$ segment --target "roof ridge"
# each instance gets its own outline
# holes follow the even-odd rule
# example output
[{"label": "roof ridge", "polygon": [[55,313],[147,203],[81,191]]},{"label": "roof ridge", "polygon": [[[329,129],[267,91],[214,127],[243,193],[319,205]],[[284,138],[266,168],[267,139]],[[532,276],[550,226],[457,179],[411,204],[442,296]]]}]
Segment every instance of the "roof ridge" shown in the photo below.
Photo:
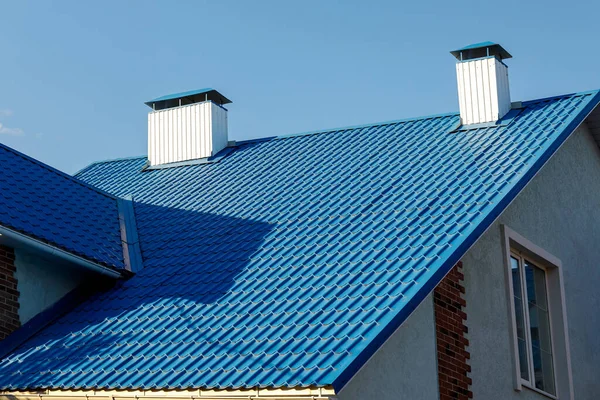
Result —
[{"label": "roof ridge", "polygon": [[459,115],[459,112],[448,112],[446,113],[432,114],[423,116],[411,117],[393,120],[389,120],[377,122],[362,124],[345,126],[334,128],[323,129],[296,133],[287,134],[250,139],[240,141],[236,141],[236,146],[242,144],[247,144],[272,140],[286,139],[301,136],[307,136],[330,133],[334,132],[357,129],[376,127],[401,123],[412,122],[440,118],[450,117]]},{"label": "roof ridge", "polygon": [[112,195],[111,194],[82,181],[74,176],[70,175],[51,166],[38,160],[0,142],[0,147],[5,149],[10,152],[22,158],[47,170],[71,181],[83,187],[96,192],[106,197],[117,200],[117,197]]},{"label": "roof ridge", "polygon": [[600,89],[595,89],[597,90],[591,90],[579,92],[567,93],[568,94],[555,95],[537,99],[532,99],[520,101],[525,105],[526,104],[533,104],[541,102],[553,100],[563,98],[579,96],[583,96],[593,94],[600,93]]},{"label": "roof ridge", "polygon": [[[251,139],[240,141],[236,141],[236,144],[247,144],[255,142],[259,142],[278,139],[285,139],[300,136],[307,136],[335,132],[339,131],[381,126],[409,122],[455,116],[461,114],[457,111],[452,112],[442,113],[414,117],[410,117],[393,120],[382,121],[378,122],[346,126],[334,128],[296,133],[279,135],[262,138]],[[593,94],[600,92],[600,88],[596,90],[593,90],[556,95],[544,98],[526,100],[520,101],[523,103],[531,104],[555,99]]]},{"label": "roof ridge", "polygon": [[[308,136],[335,132],[347,130],[375,127],[400,123],[448,117],[459,115],[459,112],[447,112],[449,113],[444,113],[422,116],[376,122],[356,125],[351,125],[334,128],[332,128],[279,135],[240,140],[235,140],[235,146],[262,142],[296,137],[301,136]],[[82,173],[91,167],[98,164],[105,164],[114,162],[127,161],[138,159],[147,159],[147,155],[143,155],[141,156],[137,156],[121,157],[113,159],[109,159],[94,161],[89,164],[75,173],[74,177]]]},{"label": "roof ridge", "polygon": [[147,159],[147,155],[142,155],[138,156],[134,156],[122,157],[111,159],[107,159],[94,161],[79,170],[72,175],[76,177],[91,167],[98,164],[104,164],[108,163],[126,161],[138,159]]},{"label": "roof ridge", "polygon": [[[279,135],[262,138],[258,138],[241,141],[236,141],[236,144],[246,144],[255,142],[259,142],[277,139],[284,139],[299,136],[305,136],[328,133],[339,131],[389,125],[400,123],[410,122],[455,116],[461,114],[457,111],[452,112],[442,113],[414,117],[410,117],[393,120],[382,121],[378,122],[346,126],[334,128],[296,133]],[[524,100],[521,102],[530,104],[540,102],[561,98],[580,96],[599,93],[600,89],[593,90],[556,95],[544,98]]]},{"label": "roof ridge", "polygon": [[[412,117],[361,124],[344,126],[331,128],[308,131],[294,133],[240,140],[235,140],[235,146],[264,142],[268,141],[292,138],[297,137],[331,133],[340,131],[382,126],[410,122],[455,116],[459,115],[459,111],[449,112]],[[521,100],[523,104],[531,104],[561,98],[591,94],[600,92],[600,89],[594,90],[557,95],[536,99]],[[147,159],[147,155],[141,155],[139,156],[132,156],[94,161],[78,171],[74,175],[75,177],[82,173],[94,165],[115,162],[128,161],[138,159]]]}]

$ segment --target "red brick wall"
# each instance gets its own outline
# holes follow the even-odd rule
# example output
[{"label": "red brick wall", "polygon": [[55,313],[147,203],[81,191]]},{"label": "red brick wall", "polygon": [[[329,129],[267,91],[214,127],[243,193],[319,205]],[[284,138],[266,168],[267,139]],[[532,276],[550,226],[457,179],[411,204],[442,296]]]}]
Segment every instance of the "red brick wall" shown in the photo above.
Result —
[{"label": "red brick wall", "polygon": [[17,289],[17,281],[13,274],[16,272],[14,260],[15,260],[14,249],[0,245],[0,341],[21,326],[18,313],[19,304],[18,301],[19,293]]},{"label": "red brick wall", "polygon": [[463,309],[467,305],[462,296],[466,291],[462,283],[464,276],[462,272],[462,265],[460,261],[440,283],[434,291],[434,302],[438,366],[438,381],[440,393],[440,400],[463,399],[468,399],[473,397],[470,390],[471,380],[468,375],[471,369],[468,363],[470,355],[467,349],[469,343],[465,335],[469,332],[465,322],[467,316]]}]

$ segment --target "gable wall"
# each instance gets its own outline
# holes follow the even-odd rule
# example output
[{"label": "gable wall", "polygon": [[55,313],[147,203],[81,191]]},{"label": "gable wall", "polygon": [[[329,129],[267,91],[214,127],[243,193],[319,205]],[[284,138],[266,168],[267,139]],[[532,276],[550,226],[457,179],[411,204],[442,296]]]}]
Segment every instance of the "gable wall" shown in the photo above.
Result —
[{"label": "gable wall", "polygon": [[471,389],[475,399],[547,399],[525,387],[521,393],[514,391],[505,271],[500,224],[504,224],[562,261],[575,399],[596,399],[600,390],[600,334],[600,291],[598,287],[600,283],[600,151],[585,125],[573,134],[500,217],[463,258],[466,307],[469,344],[472,385]]},{"label": "gable wall", "polygon": [[0,244],[0,340],[5,338],[36,315],[52,305],[87,279],[88,274],[74,267],[46,259],[34,253],[30,253],[21,248],[14,249]]},{"label": "gable wall", "polygon": [[374,399],[378,400],[429,399],[439,399],[438,390],[435,329],[433,301],[433,297],[431,293],[415,310],[401,326],[384,344],[339,393],[338,400],[359,400]]},{"label": "gable wall", "polygon": [[21,324],[25,323],[40,312],[52,305],[83,282],[88,275],[80,269],[65,264],[52,261],[21,249],[15,249],[15,265],[16,269],[15,276],[18,282],[19,302],[19,315]]},{"label": "gable wall", "polygon": [[[506,292],[505,271],[500,225],[505,224],[562,261],[565,291],[575,398],[594,398],[600,391],[600,367],[597,362],[600,358],[600,312],[600,291],[596,287],[600,279],[600,236],[600,152],[586,125],[582,125],[566,142],[493,225],[463,257],[463,266],[467,322],[466,320],[472,398],[499,399],[548,399],[542,395],[525,388],[520,392],[514,391],[512,358]],[[379,399],[439,399],[434,312],[431,294],[339,393],[339,400]]]}]

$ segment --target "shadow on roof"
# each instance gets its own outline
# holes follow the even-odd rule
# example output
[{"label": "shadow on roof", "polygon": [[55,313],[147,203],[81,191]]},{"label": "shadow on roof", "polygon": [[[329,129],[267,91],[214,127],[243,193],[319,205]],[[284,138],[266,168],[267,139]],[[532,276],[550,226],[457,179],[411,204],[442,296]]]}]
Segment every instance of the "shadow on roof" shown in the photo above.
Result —
[{"label": "shadow on roof", "polygon": [[[171,371],[183,367],[174,365],[172,353],[175,345],[177,355],[188,352],[208,352],[225,353],[231,350],[227,343],[220,344],[217,337],[222,331],[208,328],[218,320],[226,320],[230,313],[245,312],[249,310],[235,310],[227,305],[234,284],[237,292],[244,290],[245,282],[236,282],[236,278],[247,268],[252,257],[272,228],[270,224],[243,219],[153,205],[135,203],[136,215],[152,215],[151,222],[144,218],[137,218],[145,232],[141,245],[145,266],[138,274],[109,290],[95,295],[23,345],[0,365],[0,388],[8,384],[28,388],[53,387],[58,380],[65,386],[65,373],[72,385],[78,387],[106,386],[126,387],[132,373],[140,380],[140,370],[161,371],[161,366],[170,371],[163,372],[173,380],[178,376]],[[86,370],[92,363],[96,374],[81,375],[77,371]],[[201,350],[198,343],[204,343]]]}]

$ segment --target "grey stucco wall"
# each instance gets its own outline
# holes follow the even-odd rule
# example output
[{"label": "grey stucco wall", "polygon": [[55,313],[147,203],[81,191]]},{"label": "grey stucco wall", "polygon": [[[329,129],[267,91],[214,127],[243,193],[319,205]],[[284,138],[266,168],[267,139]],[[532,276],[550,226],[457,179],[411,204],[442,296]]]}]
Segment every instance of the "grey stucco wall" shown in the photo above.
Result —
[{"label": "grey stucco wall", "polygon": [[505,266],[503,260],[502,237],[500,225],[504,224],[562,261],[575,399],[600,399],[600,296],[600,167],[600,151],[585,126],[581,126],[566,142],[500,217],[463,258],[470,346],[472,374],[474,399],[541,399],[545,397],[526,388],[519,393],[514,390],[506,286]]},{"label": "grey stucco wall", "polygon": [[18,281],[19,299],[19,315],[21,324],[25,323],[37,314],[53,304],[81,283],[86,278],[86,274],[80,270],[65,264],[59,264],[22,249],[15,249],[15,255],[16,277]]},{"label": "grey stucco wall", "polygon": [[340,392],[338,398],[342,400],[372,400],[433,399],[438,399],[437,369],[433,299],[431,293],[417,308],[402,325],[349,382]]}]

